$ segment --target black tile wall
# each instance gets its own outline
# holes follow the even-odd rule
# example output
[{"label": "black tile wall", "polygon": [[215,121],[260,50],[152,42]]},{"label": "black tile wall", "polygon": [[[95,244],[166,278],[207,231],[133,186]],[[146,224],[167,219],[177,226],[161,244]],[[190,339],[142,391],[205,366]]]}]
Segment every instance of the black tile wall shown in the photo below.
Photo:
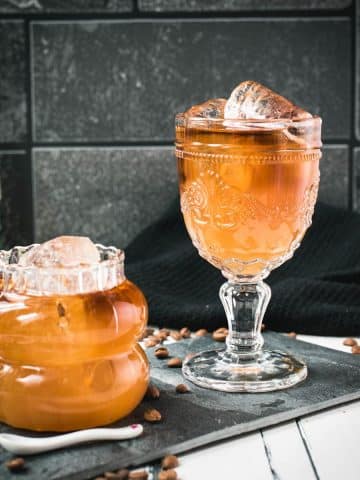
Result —
[{"label": "black tile wall", "polygon": [[319,193],[319,199],[324,202],[332,205],[347,208],[349,201],[349,147],[345,145],[328,145],[323,147],[323,156],[320,162],[320,169],[321,175]]},{"label": "black tile wall", "polygon": [[179,20],[75,22],[36,22],[32,24],[33,70],[33,110],[34,140],[39,142],[134,141],[172,141],[174,113],[213,96],[226,96],[241,79],[252,78],[262,82],[280,92],[313,113],[320,113],[324,120],[324,138],[344,139],[350,137],[350,116],[351,52],[350,21],[346,19],[244,19]]},{"label": "black tile wall", "polygon": [[26,134],[26,108],[25,85],[25,70],[26,58],[25,53],[24,26],[22,21],[2,21],[0,20],[0,143],[9,143],[24,142]]},{"label": "black tile wall", "polygon": [[84,13],[121,12],[128,12],[132,10],[133,6],[133,0],[2,0],[0,3],[0,13],[36,13],[45,13],[49,12],[53,13],[75,13],[79,12]]},{"label": "black tile wall", "polygon": [[1,188],[0,192],[1,196],[0,223],[0,248],[7,248],[16,245],[25,245],[31,243],[33,235],[32,232],[32,201],[31,178],[31,165],[24,151],[15,151],[0,151],[0,182]]},{"label": "black tile wall", "polygon": [[82,234],[102,243],[125,247],[135,235],[158,218],[177,193],[177,181],[176,164],[172,147],[136,147],[138,148],[44,149],[35,149],[33,153],[33,167],[35,194],[35,238],[39,242],[64,233]]},{"label": "black tile wall", "polygon": [[165,12],[180,12],[213,11],[233,11],[256,10],[274,10],[272,11],[283,10],[336,9],[342,9],[351,6],[351,0],[259,0],[166,0],[138,0],[139,9],[144,11]]},{"label": "black tile wall", "polygon": [[0,0],[0,127],[1,243],[7,245],[45,239],[66,232],[87,234],[99,241],[126,246],[139,231],[158,217],[177,193],[177,179],[172,151],[174,113],[214,96],[227,96],[238,82],[250,78],[263,82],[308,110],[323,117],[325,147],[321,167],[320,199],[335,206],[360,208],[360,0],[188,0]]}]

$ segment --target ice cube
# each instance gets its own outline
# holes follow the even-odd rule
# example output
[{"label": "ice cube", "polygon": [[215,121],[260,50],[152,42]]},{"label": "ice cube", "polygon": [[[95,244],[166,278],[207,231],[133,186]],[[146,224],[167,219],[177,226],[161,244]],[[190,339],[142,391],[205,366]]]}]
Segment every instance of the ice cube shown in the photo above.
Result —
[{"label": "ice cube", "polygon": [[190,117],[211,118],[224,118],[224,110],[227,99],[217,98],[215,99],[211,99],[203,103],[194,106],[189,109],[185,112],[186,116]]},{"label": "ice cube", "polygon": [[241,83],[234,89],[226,103],[224,111],[224,119],[288,119],[299,120],[313,117],[312,115],[294,104],[285,98],[259,83],[254,81],[249,80]]},{"label": "ice cube", "polygon": [[100,255],[94,243],[89,238],[80,236],[60,236],[44,243],[33,247],[20,257],[19,265],[24,266],[49,267],[76,267],[93,265],[100,262]]}]

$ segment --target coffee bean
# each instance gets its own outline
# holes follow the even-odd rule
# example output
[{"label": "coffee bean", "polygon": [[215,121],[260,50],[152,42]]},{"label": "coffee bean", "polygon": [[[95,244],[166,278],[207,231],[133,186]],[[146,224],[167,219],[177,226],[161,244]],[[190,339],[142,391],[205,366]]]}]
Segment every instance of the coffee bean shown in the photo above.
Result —
[{"label": "coffee bean", "polygon": [[191,334],[191,332],[189,328],[185,327],[183,327],[180,331],[180,335],[184,338],[190,338]]},{"label": "coffee bean", "polygon": [[195,356],[195,353],[189,353],[184,357],[184,361],[185,361],[189,360]]},{"label": "coffee bean", "polygon": [[163,458],[161,463],[161,467],[166,470],[167,469],[172,469],[178,466],[179,466],[179,462],[178,458],[174,455],[168,455]]},{"label": "coffee bean", "polygon": [[134,471],[129,473],[128,479],[131,480],[147,480],[148,478],[148,472],[144,471],[146,470],[143,470],[139,471]]},{"label": "coffee bean", "polygon": [[202,336],[206,336],[208,333],[209,332],[205,329],[200,329],[196,331],[195,334],[195,335],[200,337]]},{"label": "coffee bean", "polygon": [[185,393],[190,392],[190,390],[187,385],[183,384],[180,384],[176,386],[175,390],[176,392],[181,394]]},{"label": "coffee bean", "polygon": [[176,357],[175,357],[168,360],[167,365],[168,367],[173,368],[180,368],[182,365],[182,360],[180,358]]},{"label": "coffee bean", "polygon": [[266,326],[263,322],[261,326],[261,331],[264,331],[266,328]]},{"label": "coffee bean", "polygon": [[221,342],[225,342],[226,338],[228,334],[228,329],[224,328],[219,328],[213,332],[212,337],[215,341]]},{"label": "coffee bean", "polygon": [[5,464],[8,469],[9,470],[13,472],[17,472],[25,469],[25,461],[23,458],[19,457],[16,458],[14,458],[6,462],[6,464]]},{"label": "coffee bean", "polygon": [[172,331],[170,334],[171,338],[172,338],[177,341],[181,340],[182,338],[182,336],[179,331]]},{"label": "coffee bean", "polygon": [[167,333],[163,331],[160,331],[155,335],[159,341],[163,341],[167,339],[168,335]]},{"label": "coffee bean", "polygon": [[146,327],[148,328],[145,328],[139,339],[139,340],[143,340],[148,338],[149,337],[153,335],[154,329],[152,328]]},{"label": "coffee bean", "polygon": [[150,408],[150,409],[145,410],[144,415],[144,420],[145,420],[150,423],[155,423],[161,421],[162,417],[159,411],[155,409]]},{"label": "coffee bean", "polygon": [[127,480],[129,477],[129,470],[125,469],[121,469],[116,472],[115,471],[116,477],[112,477],[116,480]]},{"label": "coffee bean", "polygon": [[105,472],[104,477],[105,475],[105,478],[110,480],[110,479],[112,480],[117,478],[117,476],[115,472]]},{"label": "coffee bean", "polygon": [[352,352],[352,354],[360,354],[360,346],[358,345],[354,345],[351,350]]},{"label": "coffee bean", "polygon": [[158,399],[160,396],[160,392],[158,388],[154,384],[150,383],[145,394],[145,397],[148,399]]},{"label": "coffee bean", "polygon": [[168,349],[165,347],[158,347],[155,351],[155,356],[160,359],[167,358],[169,355]]},{"label": "coffee bean", "polygon": [[157,336],[153,335],[151,335],[147,337],[147,340],[152,341],[159,343],[160,340],[159,340]]},{"label": "coffee bean", "polygon": [[163,333],[167,335],[168,337],[170,334],[170,330],[166,328],[161,328],[159,331],[159,333]]},{"label": "coffee bean", "polygon": [[113,477],[117,480],[127,480],[129,477],[129,470],[125,469],[121,469],[114,473],[118,476],[117,477]]},{"label": "coffee bean", "polygon": [[171,469],[167,470],[164,470],[159,472],[158,476],[158,480],[177,480],[178,477],[176,471]]},{"label": "coffee bean", "polygon": [[353,338],[347,338],[343,341],[343,345],[348,346],[356,346],[357,344],[357,340]]},{"label": "coffee bean", "polygon": [[156,341],[147,339],[148,340],[145,340],[144,344],[146,348],[151,348],[157,345],[160,342]]},{"label": "coffee bean", "polygon": [[105,474],[105,478],[108,480],[127,480],[129,475],[129,471],[126,469],[122,469],[115,472],[106,472]]},{"label": "coffee bean", "polygon": [[294,332],[290,332],[286,334],[288,337],[292,338],[296,338],[297,336],[298,335]]}]

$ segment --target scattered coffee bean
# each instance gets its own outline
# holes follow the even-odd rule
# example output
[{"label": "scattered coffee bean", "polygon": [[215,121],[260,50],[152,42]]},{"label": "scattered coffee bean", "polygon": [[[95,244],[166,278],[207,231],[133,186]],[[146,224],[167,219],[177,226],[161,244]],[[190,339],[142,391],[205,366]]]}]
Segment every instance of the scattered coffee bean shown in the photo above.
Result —
[{"label": "scattered coffee bean", "polygon": [[145,340],[144,344],[146,348],[151,348],[157,345],[158,345],[159,342],[157,341],[146,339],[148,340]]},{"label": "scattered coffee bean", "polygon": [[356,346],[357,344],[357,340],[353,338],[347,338],[343,341],[343,345],[348,346]]},{"label": "scattered coffee bean", "polygon": [[158,480],[177,480],[178,477],[176,471],[174,470],[170,469],[168,470],[163,470],[159,472],[158,476]]},{"label": "scattered coffee bean", "polygon": [[206,336],[208,333],[209,332],[205,329],[200,329],[196,331],[195,334],[195,335],[200,337],[202,336]]},{"label": "scattered coffee bean", "polygon": [[157,386],[151,383],[150,383],[145,394],[145,397],[148,399],[158,399],[160,396],[160,392]]},{"label": "scattered coffee bean", "polygon": [[352,346],[351,350],[352,354],[360,354],[360,347],[359,345],[355,345],[353,346]]},{"label": "scattered coffee bean", "polygon": [[104,477],[97,477],[93,480],[106,480],[106,478]]},{"label": "scattered coffee bean", "polygon": [[146,328],[145,328],[142,334],[139,339],[142,340],[146,339],[154,334],[154,329],[149,327]]},{"label": "scattered coffee bean", "polygon": [[162,342],[163,341],[167,339],[168,335],[165,331],[159,331],[156,335],[157,339]]},{"label": "scattered coffee bean", "polygon": [[159,411],[155,409],[150,408],[150,409],[145,410],[144,415],[144,420],[148,421],[146,422],[155,423],[161,421],[162,417]]},{"label": "scattered coffee bean", "polygon": [[182,336],[179,331],[172,331],[170,334],[171,338],[172,338],[176,341],[178,341],[182,339]]},{"label": "scattered coffee bean", "polygon": [[168,349],[165,347],[158,347],[155,351],[155,356],[160,359],[167,358],[169,355]]},{"label": "scattered coffee bean", "polygon": [[182,337],[183,338],[190,338],[191,334],[191,332],[189,328],[185,327],[180,330],[180,334]]},{"label": "scattered coffee bean", "polygon": [[261,326],[261,331],[264,331],[266,328],[266,326],[263,322]]},{"label": "scattered coffee bean", "polygon": [[110,479],[112,480],[116,478],[117,478],[116,473],[114,472],[105,472],[104,476],[106,479]]},{"label": "scattered coffee bean", "polygon": [[129,470],[125,469],[121,469],[116,472],[115,473],[116,477],[112,477],[115,479],[113,480],[127,480],[129,477]]},{"label": "scattered coffee bean", "polygon": [[189,360],[195,356],[195,353],[189,353],[184,357],[184,361],[185,361]]},{"label": "scattered coffee bean", "polygon": [[185,393],[190,392],[190,390],[187,385],[183,384],[178,384],[180,385],[177,385],[175,389],[177,393],[181,393],[181,394]]},{"label": "scattered coffee bean", "polygon": [[23,458],[19,457],[16,458],[14,458],[6,462],[6,464],[5,464],[8,469],[9,470],[13,472],[17,472],[25,469],[25,461]]},{"label": "scattered coffee bean", "polygon": [[147,337],[147,340],[151,341],[155,341],[155,342],[159,343],[159,341],[158,337],[154,335],[151,335]]},{"label": "scattered coffee bean", "polygon": [[226,338],[228,334],[228,329],[226,328],[219,328],[213,332],[212,337],[215,341],[221,342],[225,342]]},{"label": "scattered coffee bean", "polygon": [[129,473],[128,479],[131,480],[147,480],[148,478],[148,472],[144,471],[146,470],[143,470],[139,471],[134,471]]},{"label": "scattered coffee bean", "polygon": [[296,332],[290,332],[286,334],[288,335],[287,336],[291,338],[296,338],[297,336]]},{"label": "scattered coffee bean", "polygon": [[108,480],[127,480],[129,476],[129,471],[126,469],[122,469],[115,472],[106,472],[105,474],[105,478]]},{"label": "scattered coffee bean", "polygon": [[159,331],[159,333],[165,333],[168,337],[170,334],[170,330],[166,328],[161,328]]},{"label": "scattered coffee bean", "polygon": [[176,357],[175,357],[168,360],[167,365],[168,367],[173,368],[178,368],[182,367],[182,360],[180,358]]},{"label": "scattered coffee bean", "polygon": [[172,469],[178,466],[179,466],[179,462],[178,458],[174,455],[168,455],[163,458],[161,463],[161,467],[166,470],[167,469]]}]

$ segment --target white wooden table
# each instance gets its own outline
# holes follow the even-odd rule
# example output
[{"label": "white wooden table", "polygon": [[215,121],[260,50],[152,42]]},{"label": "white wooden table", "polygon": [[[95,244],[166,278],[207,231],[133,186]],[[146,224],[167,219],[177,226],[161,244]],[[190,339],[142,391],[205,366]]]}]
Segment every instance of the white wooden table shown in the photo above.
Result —
[{"label": "white wooden table", "polygon": [[[180,466],[176,469],[180,480],[221,480],[225,479],[244,480],[325,480],[360,479],[360,401],[357,401],[298,419],[290,422],[242,436],[180,456]],[[298,335],[297,339],[348,352],[350,348],[342,345],[343,337],[321,337]]]}]

